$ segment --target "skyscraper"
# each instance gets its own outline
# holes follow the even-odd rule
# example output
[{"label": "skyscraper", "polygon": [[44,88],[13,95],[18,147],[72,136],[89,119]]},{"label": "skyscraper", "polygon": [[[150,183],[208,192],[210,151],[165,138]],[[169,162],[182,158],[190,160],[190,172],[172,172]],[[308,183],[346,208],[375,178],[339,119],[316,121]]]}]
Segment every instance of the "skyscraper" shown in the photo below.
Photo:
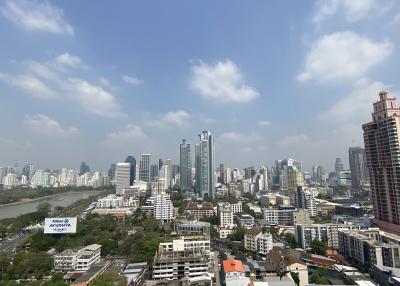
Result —
[{"label": "skyscraper", "polygon": [[159,158],[158,162],[159,170],[161,170],[161,169],[164,164],[163,160],[160,158]]},{"label": "skyscraper", "polygon": [[344,170],[344,165],[341,158],[336,158],[335,165],[335,170],[336,174],[339,174],[339,172]]},{"label": "skyscraper", "polygon": [[389,98],[386,91],[379,92],[379,101],[373,103],[372,121],[363,125],[365,148],[371,186],[375,222],[382,228],[400,233],[400,147],[399,143],[400,131],[400,108],[397,107],[395,98]]},{"label": "skyscraper", "polygon": [[[27,180],[31,180],[33,176],[34,172],[34,168],[33,164],[28,164],[24,165],[24,166],[22,170],[22,175],[25,175],[27,179]],[[1,184],[1,179],[0,182]]]},{"label": "skyscraper", "polygon": [[196,184],[198,188],[198,192],[201,197],[209,197],[214,198],[215,179],[214,176],[214,146],[213,137],[209,131],[204,131],[199,135],[200,141],[198,145],[197,143],[195,147],[196,155]]},{"label": "skyscraper", "polygon": [[108,171],[108,175],[110,178],[110,180],[113,180],[115,178],[116,164],[113,163],[113,165],[112,163]]},{"label": "skyscraper", "polygon": [[85,162],[81,162],[80,169],[80,170],[79,174],[82,175],[90,172],[90,168],[88,164]]},{"label": "skyscraper", "polygon": [[368,169],[366,161],[366,156],[365,149],[364,149],[360,147],[350,147],[349,150],[349,163],[351,174],[352,187],[357,189],[368,182]]},{"label": "skyscraper", "polygon": [[191,150],[190,145],[188,142],[187,144],[185,139],[183,139],[181,144],[180,145],[180,188],[181,192],[188,192],[191,190],[192,184],[192,171]]},{"label": "skyscraper", "polygon": [[167,187],[170,187],[171,186],[171,182],[173,169],[173,164],[171,159],[166,159],[164,165],[168,166],[167,171],[167,179],[166,184],[167,182]]},{"label": "skyscraper", "polygon": [[117,195],[121,195],[123,194],[123,190],[124,188],[128,188],[130,185],[130,175],[131,167],[130,163],[117,163],[116,167],[115,176],[116,193]]},{"label": "skyscraper", "polygon": [[152,180],[158,177],[159,175],[159,170],[160,172],[158,164],[152,164],[150,167],[150,174],[151,180]]},{"label": "skyscraper", "polygon": [[221,163],[219,167],[219,181],[221,184],[225,184],[225,169],[224,164]]},{"label": "skyscraper", "polygon": [[149,154],[142,154],[139,166],[139,180],[147,182],[151,181],[150,180],[150,161],[151,155]]},{"label": "skyscraper", "polygon": [[136,178],[136,160],[134,156],[129,155],[126,159],[125,162],[125,163],[129,163],[131,164],[130,175],[130,185],[134,185],[133,184]]}]

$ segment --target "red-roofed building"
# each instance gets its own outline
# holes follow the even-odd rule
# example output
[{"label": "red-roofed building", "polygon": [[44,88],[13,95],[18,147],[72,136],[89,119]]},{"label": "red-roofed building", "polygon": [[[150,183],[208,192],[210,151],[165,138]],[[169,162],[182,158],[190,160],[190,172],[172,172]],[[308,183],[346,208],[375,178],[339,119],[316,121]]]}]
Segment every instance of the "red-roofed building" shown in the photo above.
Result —
[{"label": "red-roofed building", "polygon": [[223,266],[225,274],[229,272],[236,272],[243,273],[245,272],[243,264],[240,260],[224,260],[223,262]]},{"label": "red-roofed building", "polygon": [[223,266],[225,285],[228,286],[246,286],[251,285],[251,280],[245,275],[245,271],[243,263],[239,260],[224,260],[223,262]]}]

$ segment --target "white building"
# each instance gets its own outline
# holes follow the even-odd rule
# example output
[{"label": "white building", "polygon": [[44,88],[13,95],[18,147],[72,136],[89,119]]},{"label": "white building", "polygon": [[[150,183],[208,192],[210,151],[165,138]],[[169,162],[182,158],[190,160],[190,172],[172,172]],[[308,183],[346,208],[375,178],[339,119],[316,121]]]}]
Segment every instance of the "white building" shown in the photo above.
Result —
[{"label": "white building", "polygon": [[37,170],[32,177],[31,182],[32,187],[49,187],[50,185],[50,173],[46,171],[42,170]]},{"label": "white building", "polygon": [[81,271],[85,272],[94,264],[100,261],[101,245],[93,244],[85,247],[79,250],[66,250],[61,253],[54,256],[54,267],[58,270],[72,270]]},{"label": "white building", "polygon": [[200,250],[203,253],[209,258],[211,257],[211,253],[210,238],[205,235],[193,235],[189,236],[183,236],[179,239],[175,239],[171,242],[160,243],[159,250],[163,252],[180,251],[191,251],[191,252]]},{"label": "white building", "polygon": [[97,201],[96,207],[99,208],[110,208],[127,207],[128,205],[128,200],[127,200],[122,197],[113,194],[106,197],[102,198]]},{"label": "white building", "polygon": [[240,213],[244,212],[243,211],[243,209],[242,202],[240,201],[237,203],[233,203],[229,204],[231,205],[231,207],[233,214]]},{"label": "white building", "polygon": [[158,194],[165,193],[165,192],[168,188],[167,181],[163,178],[156,178],[155,180],[151,182],[151,192],[152,196],[154,196]]},{"label": "white building", "polygon": [[101,245],[96,244],[92,244],[85,247],[80,250],[77,256],[76,265],[75,271],[88,271],[91,266],[99,261],[100,261],[101,249]]},{"label": "white building", "polygon": [[129,187],[130,183],[130,177],[131,167],[130,163],[117,163],[116,168],[115,176],[116,194],[118,195],[122,195],[124,189]]},{"label": "white building", "polygon": [[154,215],[155,219],[160,221],[163,222],[169,222],[175,219],[175,211],[172,203],[169,194],[161,193],[162,194],[155,195],[154,198]]},{"label": "white building", "polygon": [[260,254],[264,255],[266,254],[273,249],[273,238],[271,234],[269,233],[261,233],[257,239],[257,252]]},{"label": "white building", "polygon": [[232,206],[228,203],[219,203],[217,208],[217,212],[219,220],[219,225],[220,227],[224,227],[229,226],[233,224],[233,215]]},{"label": "white building", "polygon": [[10,189],[18,185],[17,175],[13,173],[8,173],[3,179],[3,184],[5,189]]},{"label": "white building", "polygon": [[295,227],[295,235],[297,243],[304,249],[308,249],[310,247],[312,240],[316,239],[325,243],[329,247],[335,249],[339,249],[339,230],[352,229],[356,229],[361,226],[356,226],[336,224],[296,224]]},{"label": "white building", "polygon": [[295,212],[295,210],[291,209],[283,209],[269,208],[265,208],[264,211],[264,218],[267,223],[267,224],[274,225],[292,225],[293,217],[293,212]]}]

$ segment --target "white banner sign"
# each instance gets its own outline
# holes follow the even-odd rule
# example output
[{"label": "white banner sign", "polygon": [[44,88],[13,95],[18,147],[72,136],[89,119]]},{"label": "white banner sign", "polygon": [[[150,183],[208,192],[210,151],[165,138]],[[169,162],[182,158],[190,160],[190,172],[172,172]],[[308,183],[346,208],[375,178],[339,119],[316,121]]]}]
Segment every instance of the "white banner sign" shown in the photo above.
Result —
[{"label": "white banner sign", "polygon": [[53,234],[76,233],[77,222],[77,218],[75,217],[71,217],[69,218],[46,218],[45,220],[44,229],[44,233],[49,234]]}]

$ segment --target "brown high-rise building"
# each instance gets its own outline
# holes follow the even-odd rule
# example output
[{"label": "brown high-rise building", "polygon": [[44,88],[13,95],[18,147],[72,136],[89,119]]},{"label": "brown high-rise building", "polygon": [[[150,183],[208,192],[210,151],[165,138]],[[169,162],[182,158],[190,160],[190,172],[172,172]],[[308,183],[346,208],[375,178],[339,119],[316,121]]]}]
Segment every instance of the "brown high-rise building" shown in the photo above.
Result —
[{"label": "brown high-rise building", "polygon": [[400,132],[400,108],[397,107],[395,98],[389,98],[386,90],[379,93],[380,100],[373,104],[372,121],[363,125],[364,135],[364,140],[372,194],[373,206],[376,224],[383,229],[400,233],[400,146],[399,142]]}]

